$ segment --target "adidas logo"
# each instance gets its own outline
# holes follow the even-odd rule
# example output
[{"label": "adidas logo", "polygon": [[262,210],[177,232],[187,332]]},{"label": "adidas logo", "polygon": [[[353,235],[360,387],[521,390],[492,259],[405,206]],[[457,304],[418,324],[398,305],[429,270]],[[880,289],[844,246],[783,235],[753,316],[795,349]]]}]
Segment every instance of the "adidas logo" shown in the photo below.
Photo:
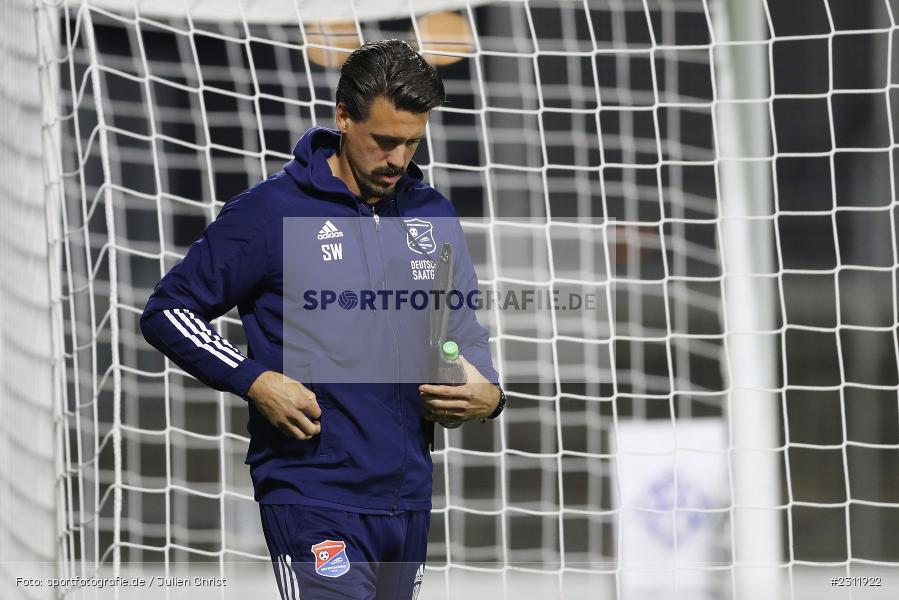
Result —
[{"label": "adidas logo", "polygon": [[322,240],[343,237],[344,234],[335,226],[328,220],[320,230],[317,235],[318,240]]}]

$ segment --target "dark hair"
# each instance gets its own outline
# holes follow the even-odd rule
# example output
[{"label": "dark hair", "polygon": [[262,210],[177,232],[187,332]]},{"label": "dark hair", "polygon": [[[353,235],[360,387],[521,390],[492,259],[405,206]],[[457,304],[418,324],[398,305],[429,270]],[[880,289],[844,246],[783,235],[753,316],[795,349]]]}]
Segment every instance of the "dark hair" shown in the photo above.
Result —
[{"label": "dark hair", "polygon": [[355,121],[364,121],[368,119],[372,100],[380,96],[392,102],[396,109],[416,113],[427,112],[444,102],[446,96],[443,84],[435,68],[424,60],[408,43],[397,39],[391,39],[367,43],[352,52],[341,67],[335,102],[343,103],[350,117]]}]

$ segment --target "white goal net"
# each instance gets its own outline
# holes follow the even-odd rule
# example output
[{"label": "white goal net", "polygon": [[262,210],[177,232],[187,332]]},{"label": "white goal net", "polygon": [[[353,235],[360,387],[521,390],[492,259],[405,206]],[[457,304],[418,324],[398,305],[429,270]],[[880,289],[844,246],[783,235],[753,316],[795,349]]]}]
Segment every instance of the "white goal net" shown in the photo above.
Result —
[{"label": "white goal net", "polygon": [[[872,596],[899,590],[899,585],[899,386],[895,140],[897,2],[833,0],[426,0],[10,0],[3,6],[0,88],[6,112],[0,132],[0,253],[0,597],[85,597],[128,590],[47,585],[46,577],[188,573],[229,578],[230,585],[165,590],[172,595],[223,597],[276,594],[246,465],[246,405],[197,382],[144,342],[137,322],[155,282],[177,262],[229,198],[281,168],[299,136],[313,125],[333,126],[337,65],[362,41],[405,38],[439,66],[449,101],[434,111],[415,161],[458,210],[485,290],[527,282],[550,290],[585,281],[603,294],[601,319],[588,323],[549,310],[533,319],[490,317],[491,347],[510,399],[499,422],[438,432],[429,559],[421,597],[712,598],[813,598],[858,596],[861,577]],[[575,241],[573,269],[552,268],[558,225]],[[245,342],[236,309],[215,323],[223,336]],[[576,360],[565,348],[583,347]]]}]

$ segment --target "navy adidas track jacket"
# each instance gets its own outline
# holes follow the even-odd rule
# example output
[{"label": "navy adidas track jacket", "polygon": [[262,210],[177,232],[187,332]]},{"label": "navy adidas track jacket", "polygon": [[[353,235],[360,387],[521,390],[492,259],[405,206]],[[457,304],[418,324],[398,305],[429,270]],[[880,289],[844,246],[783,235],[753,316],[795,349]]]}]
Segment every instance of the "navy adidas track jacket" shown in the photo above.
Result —
[{"label": "navy adidas track jacket", "polygon": [[[338,149],[339,133],[317,126],[306,132],[294,149],[294,158],[280,171],[230,200],[184,257],[159,281],[143,312],[140,325],[145,338],[180,367],[213,388],[244,397],[254,380],[266,370],[284,372],[284,310],[293,306],[284,300],[284,222],[287,217],[303,217],[310,230],[298,236],[315,241],[353,216],[356,227],[343,227],[340,268],[335,270],[318,251],[302,257],[296,267],[311,289],[347,289],[389,285],[414,286],[409,270],[410,260],[416,257],[402,232],[379,226],[374,211],[332,174],[326,159]],[[301,381],[314,392],[322,410],[321,433],[309,440],[290,439],[279,431],[249,402],[249,447],[247,458],[257,501],[272,504],[304,504],[371,513],[430,509],[432,466],[423,424],[418,382],[391,381],[355,384],[358,379],[319,381],[315,374],[337,364],[349,369],[372,355],[398,369],[401,361],[417,360],[426,355],[427,337],[382,313],[312,311],[294,316],[301,324]],[[477,280],[455,211],[447,199],[422,181],[421,170],[413,162],[396,185],[396,198],[377,208],[377,216],[440,222],[433,232],[436,241],[453,241],[456,249],[454,287],[461,290],[476,290]],[[488,347],[488,332],[469,310],[450,319],[450,337],[458,341],[463,355],[489,380],[497,382]],[[248,340],[248,355],[217,334],[209,322],[237,306]]]}]

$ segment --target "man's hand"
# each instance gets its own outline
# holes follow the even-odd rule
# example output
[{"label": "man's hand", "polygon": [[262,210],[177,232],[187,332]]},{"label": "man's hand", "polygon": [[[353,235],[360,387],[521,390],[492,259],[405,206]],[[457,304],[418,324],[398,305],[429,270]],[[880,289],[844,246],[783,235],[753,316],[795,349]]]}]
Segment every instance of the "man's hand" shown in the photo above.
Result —
[{"label": "man's hand", "polygon": [[488,417],[495,411],[500,399],[500,393],[498,388],[487,380],[479,371],[460,355],[459,359],[465,368],[467,383],[460,386],[454,386],[423,384],[419,386],[422,400],[425,419],[438,422],[466,421]]},{"label": "man's hand", "polygon": [[316,400],[314,393],[300,383],[285,375],[271,370],[263,373],[254,381],[247,394],[259,410],[276,428],[289,437],[304,440],[310,439],[321,431],[319,420],[321,416],[321,410]]}]

